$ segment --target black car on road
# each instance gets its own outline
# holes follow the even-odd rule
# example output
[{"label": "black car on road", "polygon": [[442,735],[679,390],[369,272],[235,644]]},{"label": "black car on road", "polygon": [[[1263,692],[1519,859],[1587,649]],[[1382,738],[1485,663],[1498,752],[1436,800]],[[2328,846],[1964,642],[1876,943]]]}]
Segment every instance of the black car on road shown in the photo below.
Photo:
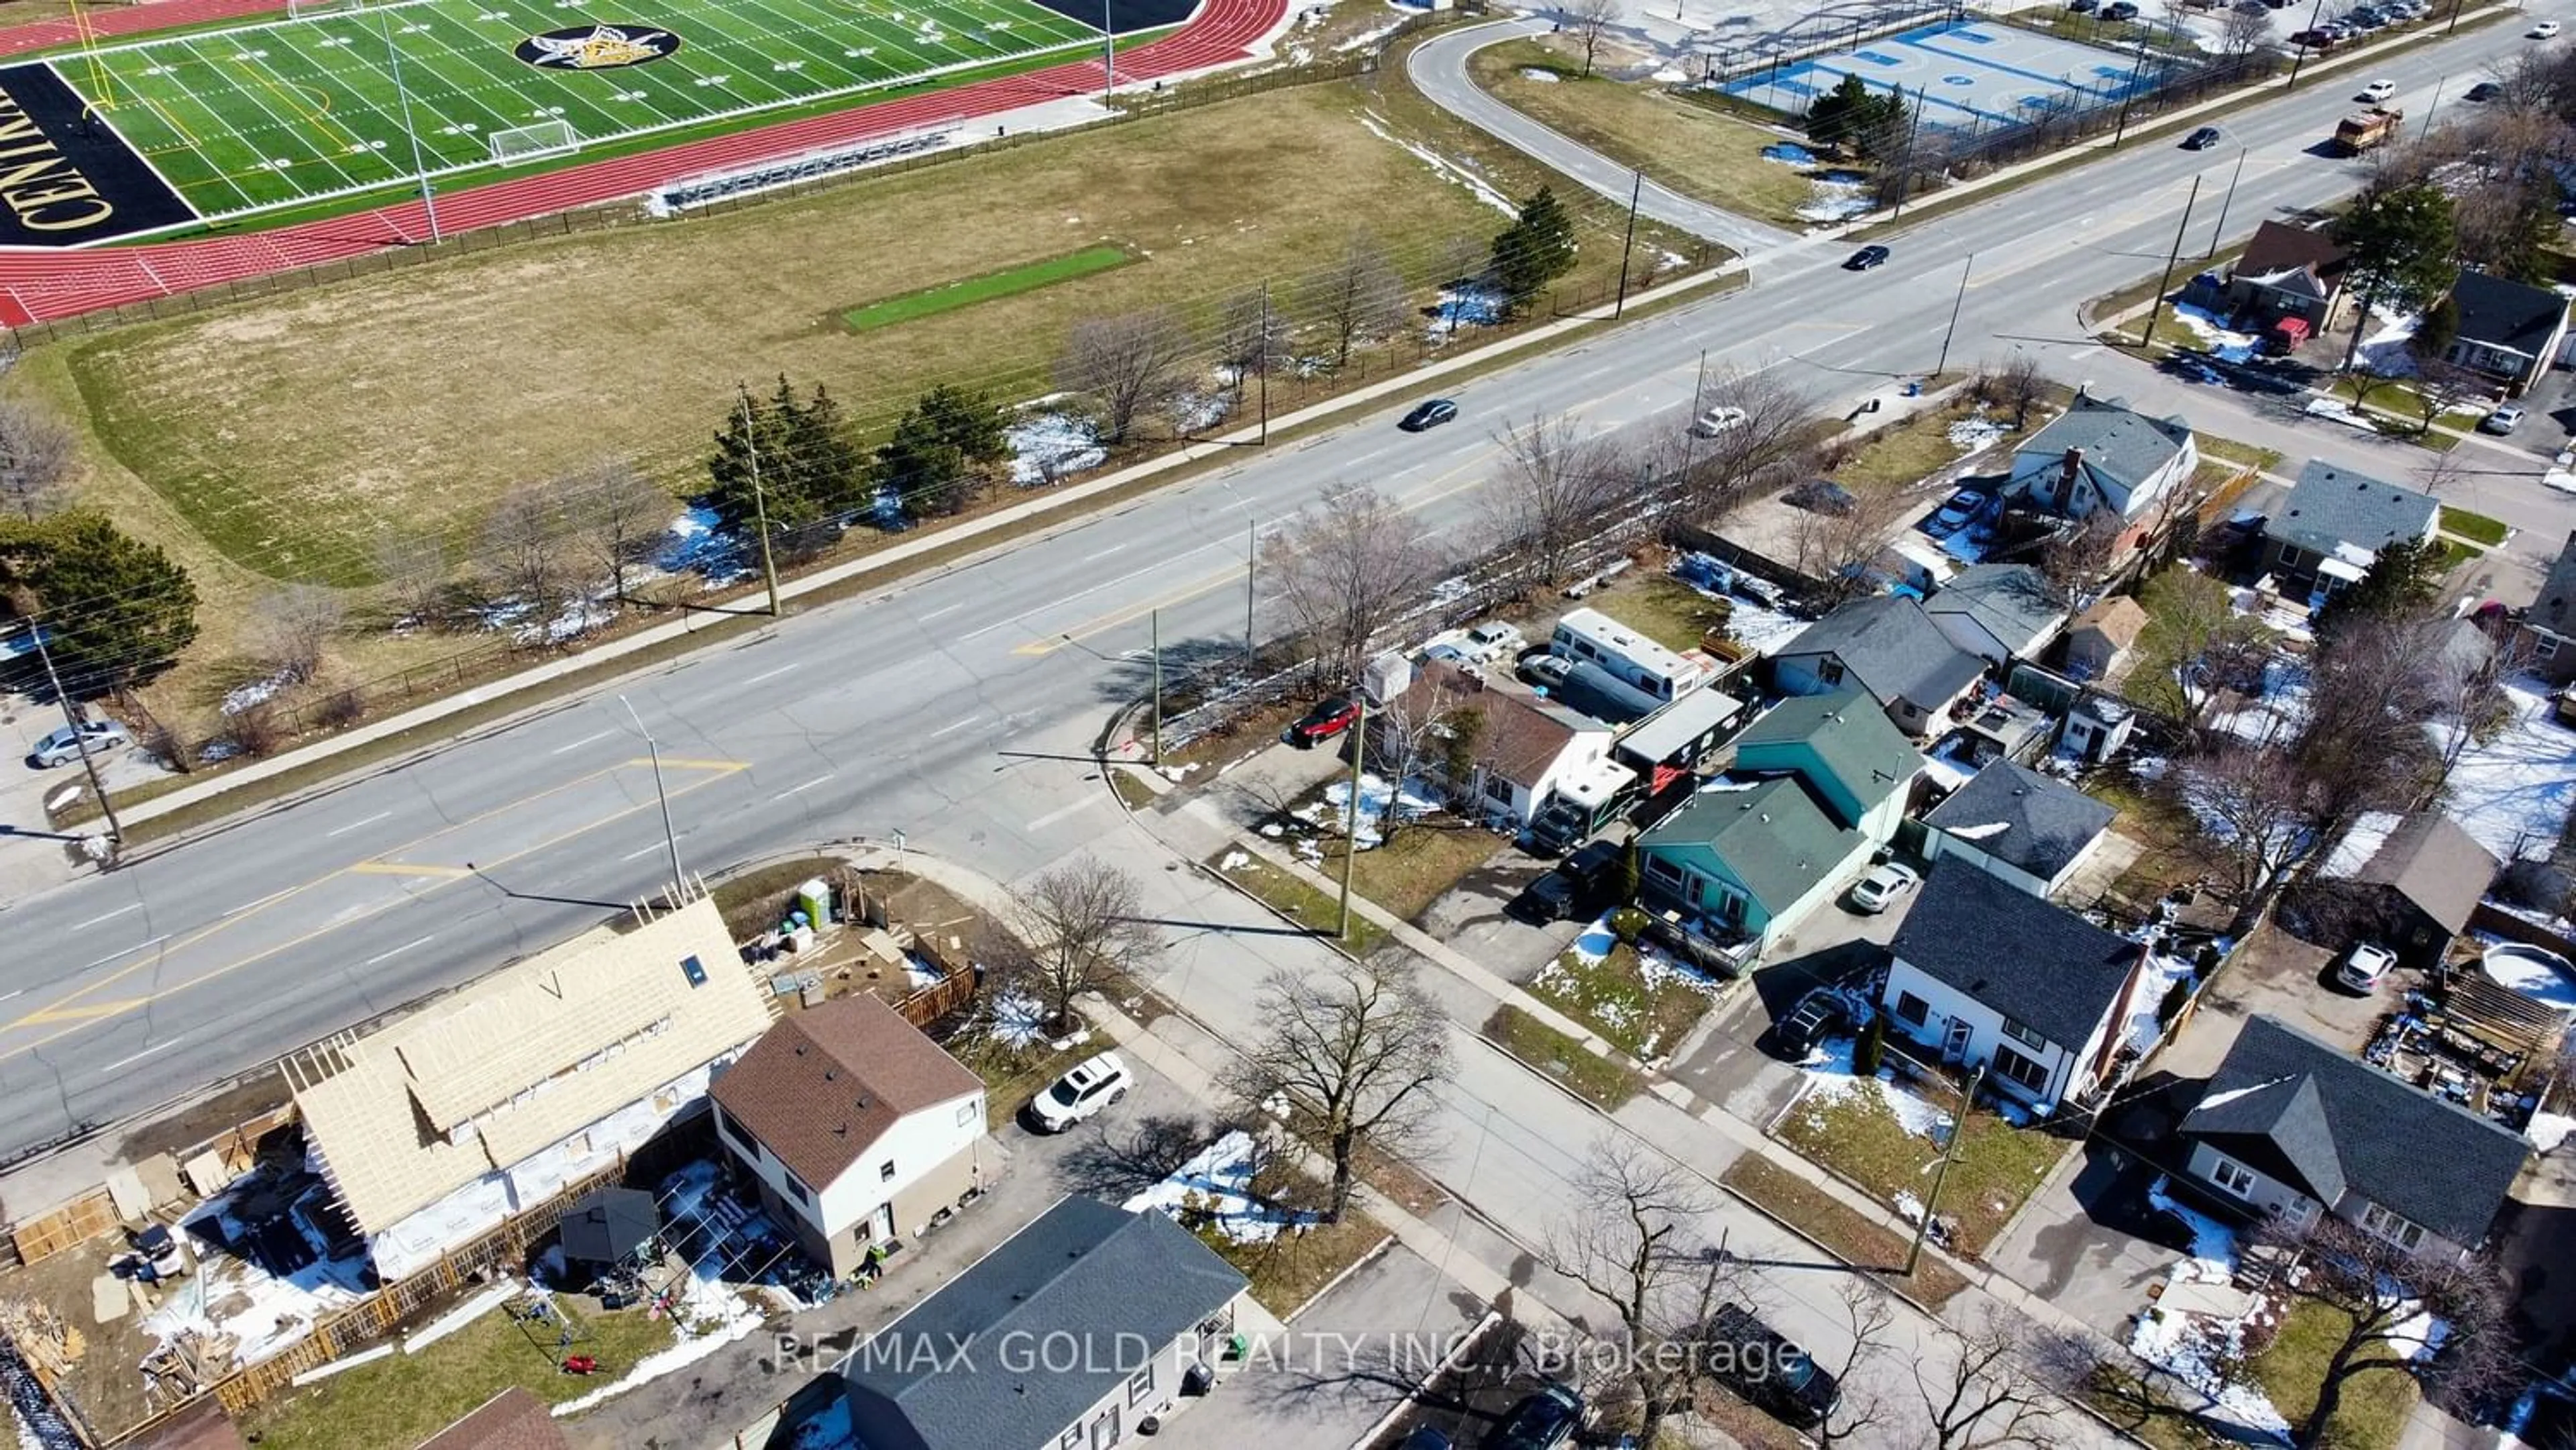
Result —
[{"label": "black car on road", "polygon": [[1457,406],[1453,401],[1446,399],[1433,399],[1419,405],[1408,413],[1399,423],[1399,429],[1410,432],[1421,432],[1453,420],[1457,415]]},{"label": "black car on road", "polygon": [[1698,1338],[1709,1376],[1787,1424],[1804,1430],[1821,1424],[1839,1404],[1840,1388],[1835,1376],[1818,1366],[1802,1348],[1769,1328],[1741,1305],[1725,1304],[1705,1323]]},{"label": "black car on road", "polygon": [[1866,271],[1884,264],[1891,256],[1890,250],[1887,246],[1872,244],[1859,249],[1844,264],[1845,270]]},{"label": "black car on road", "polygon": [[2202,126],[2191,131],[2181,143],[2182,149],[2197,151],[2206,149],[2222,140],[2222,132],[2216,126]]}]

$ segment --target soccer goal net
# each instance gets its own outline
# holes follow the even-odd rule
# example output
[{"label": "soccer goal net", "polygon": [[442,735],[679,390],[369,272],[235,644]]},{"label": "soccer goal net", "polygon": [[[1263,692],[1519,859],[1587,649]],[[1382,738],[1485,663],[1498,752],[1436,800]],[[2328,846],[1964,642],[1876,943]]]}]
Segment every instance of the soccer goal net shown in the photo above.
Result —
[{"label": "soccer goal net", "polygon": [[296,18],[316,17],[373,8],[381,0],[289,0],[288,8],[290,16]]},{"label": "soccer goal net", "polygon": [[571,151],[578,147],[580,139],[570,122],[556,119],[521,127],[491,131],[488,135],[492,160],[497,164],[508,165],[539,157]]}]

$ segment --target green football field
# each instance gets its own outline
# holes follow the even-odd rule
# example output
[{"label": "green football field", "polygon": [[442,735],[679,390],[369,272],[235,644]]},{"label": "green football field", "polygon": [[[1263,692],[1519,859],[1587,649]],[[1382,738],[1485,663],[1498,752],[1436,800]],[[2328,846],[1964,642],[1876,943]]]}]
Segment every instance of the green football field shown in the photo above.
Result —
[{"label": "green football field", "polygon": [[697,125],[1052,52],[1087,53],[1101,43],[1099,30],[1022,0],[617,0],[413,0],[56,55],[52,68],[204,218],[270,209],[493,164],[496,133],[513,133],[503,150],[539,151]]}]

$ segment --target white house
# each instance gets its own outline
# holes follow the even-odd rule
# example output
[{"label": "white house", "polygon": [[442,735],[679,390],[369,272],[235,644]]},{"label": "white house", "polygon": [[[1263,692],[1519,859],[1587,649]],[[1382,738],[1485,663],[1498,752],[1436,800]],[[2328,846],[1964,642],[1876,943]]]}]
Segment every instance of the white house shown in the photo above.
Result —
[{"label": "white house", "polygon": [[2108,1078],[2143,979],[2144,949],[1963,860],[1950,856],[1935,860],[1891,948],[1892,959],[1881,1000],[1895,1027],[1953,1064],[1989,1067],[1988,1082],[1998,1090],[2045,1108],[2091,1096]]},{"label": "white house", "polygon": [[2188,424],[2178,417],[2156,418],[2134,411],[2119,400],[2078,395],[2068,412],[2023,442],[2015,452],[2004,492],[2024,498],[2053,513],[2081,522],[2106,509],[2132,525],[2139,524],[2190,481],[2199,463],[2195,437]]},{"label": "white house", "polygon": [[2250,1018],[2180,1127],[2191,1174],[2250,1207],[2303,1224],[2327,1210],[2415,1252],[2458,1254],[2481,1245],[2531,1149],[2528,1141],[2491,1120],[2422,1090],[2267,1015]]},{"label": "white house", "polygon": [[715,1082],[716,1126],[729,1157],[755,1185],[764,1210],[837,1278],[865,1265],[871,1250],[902,1235],[913,1235],[987,1183],[997,1167],[987,1134],[984,1083],[888,1006],[869,994],[840,997],[781,1019]]},{"label": "white house", "polygon": [[1244,1277],[1204,1243],[1155,1209],[1135,1213],[1095,1200],[1069,1196],[857,1347],[838,1368],[855,1443],[876,1450],[1101,1450],[1138,1441],[1142,1420],[1168,1422],[1197,1376],[1212,1380],[1249,1287]]},{"label": "white house", "polygon": [[2051,896],[2088,860],[2115,818],[2114,809],[2062,782],[2005,758],[1986,765],[1966,784],[1924,817],[1927,858],[1958,857],[2034,896]]},{"label": "white house", "polygon": [[[1382,754],[1400,735],[1415,735],[1407,751],[1412,771],[1446,783],[1462,814],[1472,814],[1494,826],[1515,830],[1525,828],[1561,783],[1577,779],[1594,780],[1613,774],[1634,775],[1609,760],[1616,733],[1611,726],[1539,698],[1519,686],[1434,660],[1416,672],[1409,686],[1372,719],[1373,741]],[[1468,780],[1447,780],[1451,763],[1444,742],[1449,730],[1468,731]]]}]

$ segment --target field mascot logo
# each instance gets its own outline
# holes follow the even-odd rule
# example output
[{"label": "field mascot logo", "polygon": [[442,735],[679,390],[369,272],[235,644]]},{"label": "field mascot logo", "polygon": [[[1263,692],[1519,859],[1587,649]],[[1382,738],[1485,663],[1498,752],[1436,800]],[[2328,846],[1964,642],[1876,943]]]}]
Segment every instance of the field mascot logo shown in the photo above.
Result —
[{"label": "field mascot logo", "polygon": [[629,24],[569,28],[535,35],[521,42],[514,52],[519,60],[538,68],[589,71],[632,66],[666,58],[680,49],[680,38],[666,30]]}]

